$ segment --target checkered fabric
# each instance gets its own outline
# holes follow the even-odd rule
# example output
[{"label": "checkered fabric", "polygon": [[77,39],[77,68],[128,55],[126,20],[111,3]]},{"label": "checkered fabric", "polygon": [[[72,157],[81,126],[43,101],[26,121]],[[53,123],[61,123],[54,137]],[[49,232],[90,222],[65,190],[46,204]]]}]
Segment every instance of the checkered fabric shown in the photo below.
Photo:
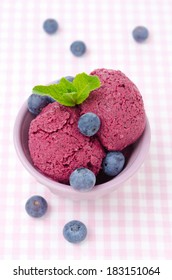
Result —
[{"label": "checkered fabric", "polygon": [[[47,0],[41,1],[1,0],[0,31],[0,259],[134,259],[172,259],[172,124],[172,24],[172,0],[73,0]],[[151,125],[152,137],[150,152],[144,163],[135,176],[127,181],[124,186],[110,195],[94,201],[82,201],[76,202],[55,196],[44,186],[38,183],[25,169],[19,161],[14,149],[13,138],[13,127],[15,118],[20,107],[30,94],[33,86],[37,84],[45,84],[62,76],[73,75],[84,71],[88,73],[94,69],[103,67],[122,70],[137,85],[141,92],[144,100],[146,111]],[[62,231],[64,224],[73,219],[78,219],[85,223],[88,229],[88,238],[78,246],[70,244],[63,238]],[[24,208],[26,200],[33,194],[43,195],[49,203],[49,212],[43,219],[32,219],[26,213]],[[144,25],[150,30],[150,36],[146,43],[139,44],[134,41],[131,35],[133,28],[138,25]],[[82,58],[74,57],[69,50],[71,43],[75,40],[83,40],[87,46],[87,53]],[[49,36],[43,30],[42,25],[46,18],[55,18],[59,24],[59,30],[55,35]]]}]

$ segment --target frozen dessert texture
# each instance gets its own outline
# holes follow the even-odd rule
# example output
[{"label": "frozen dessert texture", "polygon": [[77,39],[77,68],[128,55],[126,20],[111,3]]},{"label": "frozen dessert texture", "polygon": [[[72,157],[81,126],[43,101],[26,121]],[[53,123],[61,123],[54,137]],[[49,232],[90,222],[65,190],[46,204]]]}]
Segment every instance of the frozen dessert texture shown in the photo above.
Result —
[{"label": "frozen dessert texture", "polygon": [[31,156],[35,166],[44,174],[57,181],[64,183],[68,183],[70,174],[76,169],[80,167],[84,167],[90,169],[96,176],[101,168],[102,159],[105,157],[104,149],[99,142],[99,140],[94,137],[86,137],[80,133],[77,126],[79,117],[79,109],[76,107],[66,107],[54,102],[47,105],[37,117],[31,121],[29,132],[29,148]]},{"label": "frozen dessert texture", "polygon": [[[76,106],[70,107],[62,105],[57,102],[50,103],[42,109],[41,113],[32,120],[29,130],[29,148],[31,157],[35,166],[45,175],[61,183],[69,184],[70,175],[76,170],[85,169],[91,170],[97,177],[96,180],[97,183],[102,173],[102,167],[105,159],[108,152],[124,152],[125,159],[127,159],[128,148],[140,137],[144,130],[146,123],[146,117],[142,97],[139,91],[133,82],[121,72],[102,68],[103,69],[97,69],[90,73],[90,77],[95,76],[99,78],[99,88],[96,83],[96,90],[92,90],[88,98],[81,104]],[[81,123],[82,119],[85,115],[87,120],[90,114],[97,117],[99,121],[98,126],[96,130],[96,134],[90,133],[90,129],[85,122]],[[107,163],[118,169],[120,161]],[[91,124],[95,130],[97,124],[91,117]],[[106,177],[106,172],[104,172],[104,177]]]},{"label": "frozen dessert texture", "polygon": [[89,112],[93,112],[100,118],[101,122],[101,127],[97,134],[100,141],[103,146],[108,150],[113,150],[120,151],[129,145],[133,143],[140,137],[144,130],[146,123],[146,117],[142,97],[139,91],[133,82],[121,72],[113,70],[105,69],[97,69],[90,73],[93,75],[97,75],[100,79],[101,83],[101,87],[91,92],[90,96],[81,104],[81,115]]}]

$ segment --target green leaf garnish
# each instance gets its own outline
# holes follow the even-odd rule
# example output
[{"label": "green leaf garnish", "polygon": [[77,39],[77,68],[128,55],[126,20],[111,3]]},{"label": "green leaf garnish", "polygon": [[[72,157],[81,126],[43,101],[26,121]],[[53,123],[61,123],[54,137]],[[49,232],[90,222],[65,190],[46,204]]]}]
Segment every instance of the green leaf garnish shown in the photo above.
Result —
[{"label": "green leaf garnish", "polygon": [[97,76],[87,75],[86,73],[83,73],[76,75],[73,81],[74,82],[71,82],[64,78],[62,78],[58,84],[54,84],[46,86],[40,85],[34,87],[32,91],[33,93],[41,95],[47,95],[51,97],[61,104],[67,106],[71,106],[71,107],[82,103],[89,96],[90,92],[100,87],[101,85],[99,78]]}]

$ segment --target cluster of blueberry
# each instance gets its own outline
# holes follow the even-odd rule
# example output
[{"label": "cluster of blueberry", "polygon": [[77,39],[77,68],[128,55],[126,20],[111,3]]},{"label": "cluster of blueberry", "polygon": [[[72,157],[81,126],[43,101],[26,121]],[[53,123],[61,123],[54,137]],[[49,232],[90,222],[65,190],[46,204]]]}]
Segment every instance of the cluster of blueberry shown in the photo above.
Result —
[{"label": "cluster of blueberry", "polygon": [[[142,26],[136,26],[132,32],[132,35],[136,42],[141,43],[147,39],[149,35],[148,29],[146,27]],[[70,50],[72,53],[74,55],[78,57],[82,56],[86,51],[86,46],[84,42],[79,40],[75,41],[70,45]],[[50,35],[56,33],[59,27],[58,22],[54,19],[46,19],[43,24],[43,28],[46,33]]]},{"label": "cluster of blueberry", "polygon": [[[69,180],[70,184],[75,190],[80,191],[88,191],[92,189],[95,185],[96,181],[96,177],[94,173],[90,170],[86,168],[77,168],[76,170],[71,173]],[[121,152],[115,151],[111,152],[108,152],[105,157],[102,164],[103,170],[106,175],[114,177],[115,176],[119,174],[123,168],[125,163],[125,158],[124,156]],[[84,135],[88,137],[90,137],[94,135],[98,132],[101,123],[99,117],[95,114],[91,112],[89,112],[84,114],[79,118],[78,125],[79,131]]]},{"label": "cluster of blueberry", "polygon": [[[78,168],[71,173],[69,180],[71,187],[77,191],[90,191],[95,185],[96,181],[96,177],[94,173],[90,170],[86,168]],[[124,166],[125,162],[125,156],[120,152],[115,151],[111,152],[108,152],[105,158],[104,158],[102,166],[103,166],[104,173],[110,176],[115,176],[120,173]],[[63,229],[63,235],[65,239],[72,243],[78,243],[84,240],[87,234],[87,228],[81,221],[73,220],[66,224]],[[81,133],[86,136],[90,137],[97,133],[100,127],[101,122],[98,116],[92,112],[88,112],[81,116],[78,122],[78,128]],[[31,196],[26,203],[25,208],[28,214],[32,217],[36,218],[41,217],[47,212],[48,206],[47,201],[43,197],[39,196]],[[51,103],[55,101],[51,97],[32,94],[28,99],[28,109],[33,115],[38,115],[41,111],[48,103]],[[66,79],[72,82],[74,78],[70,76],[67,76]],[[57,83],[60,81],[58,79]]]},{"label": "cluster of blueberry", "polygon": [[[74,55],[78,57],[82,56],[86,51],[86,46],[84,42],[82,41],[74,41],[70,46],[70,50],[72,53]],[[44,31],[50,35],[51,35],[57,32],[59,26],[56,20],[54,19],[48,19],[44,21],[43,26]]]},{"label": "cluster of blueberry", "polygon": [[[70,184],[75,190],[80,191],[87,191],[91,190],[94,186],[96,182],[96,178],[94,173],[90,170],[86,168],[77,168],[71,175],[69,179]],[[85,225],[81,222],[76,220],[72,220],[65,225],[63,229],[63,235],[65,239],[72,243],[78,243],[82,241],[86,238],[87,234],[87,229]],[[102,166],[103,166],[104,173],[110,176],[115,176],[120,173],[124,166],[125,162],[125,156],[120,152],[114,152],[108,152],[105,158],[104,158]],[[97,133],[101,125],[99,117],[95,113],[89,112],[80,117],[78,124],[78,128],[82,134],[88,137],[92,136]],[[48,206],[47,201],[43,197],[39,196],[32,196],[27,200],[25,207],[26,211],[31,217],[38,218],[43,216],[47,212]],[[38,115],[45,106],[55,101],[51,97],[32,94],[28,99],[28,108],[30,112],[35,115]],[[135,40],[140,43],[144,41],[148,38],[149,34],[148,29],[142,26],[138,26],[133,30],[132,35]],[[70,49],[73,54],[78,57],[83,55],[86,51],[86,46],[84,42],[80,41],[76,41],[71,44]],[[56,20],[52,19],[48,19],[43,23],[43,28],[47,34],[54,34],[58,29],[58,24]],[[67,76],[66,79],[72,82],[74,78],[70,76]],[[57,83],[60,81],[58,79]]]},{"label": "cluster of blueberry", "polygon": [[[63,229],[63,235],[66,240],[72,243],[78,243],[82,241],[86,238],[87,234],[87,229],[85,225],[81,222],[76,220],[72,220],[66,224],[65,225]],[[48,204],[46,200],[43,197],[39,196],[31,196],[27,201],[25,207],[26,211],[30,217],[39,218],[46,214],[48,208]]]}]

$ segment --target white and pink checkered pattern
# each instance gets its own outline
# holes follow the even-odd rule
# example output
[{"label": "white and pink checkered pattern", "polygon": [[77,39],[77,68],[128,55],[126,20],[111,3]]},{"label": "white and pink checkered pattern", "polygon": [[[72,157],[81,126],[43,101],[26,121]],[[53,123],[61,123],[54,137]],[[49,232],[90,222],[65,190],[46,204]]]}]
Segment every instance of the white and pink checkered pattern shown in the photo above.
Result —
[{"label": "white and pink checkered pattern", "polygon": [[[172,0],[73,0],[47,0],[41,1],[1,0],[0,43],[0,190],[0,259],[7,259],[172,259],[172,124],[172,50]],[[75,202],[57,197],[50,193],[46,188],[35,181],[20,163],[15,151],[12,136],[14,121],[19,108],[31,92],[32,87],[37,84],[45,84],[62,76],[73,75],[79,72],[88,72],[99,67],[120,69],[134,81],[142,93],[147,114],[151,124],[152,134],[152,141],[149,155],[138,173],[121,188],[108,197],[90,202]],[[77,247],[64,240],[62,233],[63,225],[72,219],[79,219],[87,225],[88,231],[88,239]],[[24,206],[27,199],[34,194],[43,195],[47,200],[50,207],[48,215],[42,219],[32,219],[25,213]],[[149,40],[142,44],[137,44],[130,35],[136,25],[144,25],[150,30]],[[69,50],[70,43],[78,39],[84,41],[88,48],[87,54],[79,58],[74,57]],[[50,36],[45,33],[42,28],[43,21],[48,18],[55,18],[59,23],[59,30],[56,35]]]}]

